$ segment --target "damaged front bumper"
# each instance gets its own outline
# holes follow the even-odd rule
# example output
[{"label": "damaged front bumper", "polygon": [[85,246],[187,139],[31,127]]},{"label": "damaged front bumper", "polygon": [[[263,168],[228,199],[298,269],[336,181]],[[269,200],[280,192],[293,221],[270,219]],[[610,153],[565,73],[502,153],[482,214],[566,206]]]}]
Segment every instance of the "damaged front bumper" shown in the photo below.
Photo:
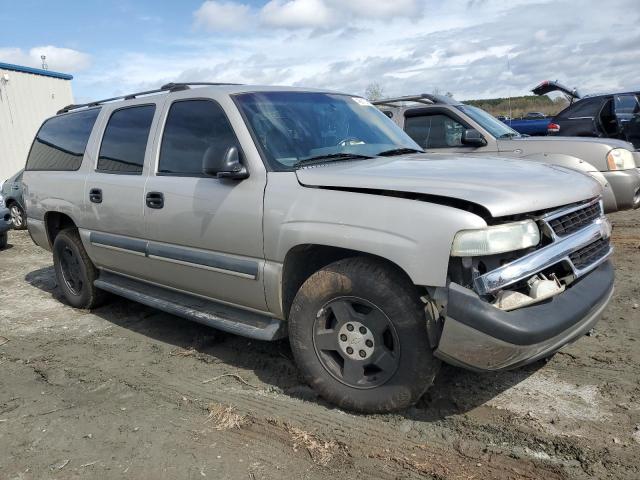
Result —
[{"label": "damaged front bumper", "polygon": [[596,323],[613,294],[614,272],[611,262],[607,260],[586,276],[575,282],[564,292],[543,303],[508,312],[499,309],[483,300],[473,291],[454,283],[450,284],[448,290],[448,308],[442,332],[435,355],[448,363],[470,369],[482,371],[515,368],[548,356],[588,332]]}]

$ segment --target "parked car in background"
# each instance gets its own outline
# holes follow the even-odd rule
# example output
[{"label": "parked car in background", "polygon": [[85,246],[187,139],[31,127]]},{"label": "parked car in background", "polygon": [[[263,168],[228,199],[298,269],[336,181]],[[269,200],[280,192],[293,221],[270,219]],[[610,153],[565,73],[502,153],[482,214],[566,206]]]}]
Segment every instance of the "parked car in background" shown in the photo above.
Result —
[{"label": "parked car in background", "polygon": [[23,197],[22,182],[23,170],[21,170],[4,182],[0,191],[3,197],[7,208],[10,210],[13,226],[17,230],[21,230],[26,229],[27,218],[25,212]]},{"label": "parked car in background", "polygon": [[6,248],[8,240],[8,232],[12,227],[11,217],[8,209],[4,205],[4,200],[1,194],[0,197],[0,250]]},{"label": "parked car in background", "polygon": [[545,81],[532,90],[536,95],[543,95],[551,92],[558,91],[566,95],[571,101],[570,105],[552,118],[548,127],[548,135],[594,137],[601,137],[619,139],[632,143],[636,149],[640,148],[640,91],[588,95],[582,96],[574,89],[570,89],[554,81]]},{"label": "parked car in background", "polygon": [[507,125],[522,135],[535,136],[546,136],[548,133],[548,126],[550,122],[549,118],[542,116],[543,117],[534,116],[530,113],[525,117],[517,119],[501,120]]},{"label": "parked car in background", "polygon": [[42,124],[33,144],[24,175],[29,232],[37,245],[52,250],[57,282],[68,304],[89,309],[101,302],[103,290],[233,333],[267,341],[288,336],[295,361],[308,383],[328,400],[344,408],[378,413],[403,408],[415,403],[432,383],[441,360],[476,370],[497,370],[517,367],[549,355],[592,329],[613,294],[613,268],[609,260],[611,226],[601,210],[601,186],[589,176],[564,168],[509,159],[490,159],[425,154],[403,131],[364,98],[302,88],[224,85],[169,84],[158,90],[66,108]]},{"label": "parked car in background", "polygon": [[533,119],[543,119],[548,118],[546,117],[548,116],[541,112],[528,112],[523,118],[528,120]]},{"label": "parked car in background", "polygon": [[513,157],[531,161],[555,164],[588,173],[600,182],[604,189],[604,205],[606,213],[640,207],[640,172],[637,167],[640,163],[640,155],[630,143],[615,139],[558,137],[528,137],[520,134],[482,109],[461,103],[449,97],[427,94],[379,100],[374,103],[408,133],[410,137],[428,152],[435,152]]}]

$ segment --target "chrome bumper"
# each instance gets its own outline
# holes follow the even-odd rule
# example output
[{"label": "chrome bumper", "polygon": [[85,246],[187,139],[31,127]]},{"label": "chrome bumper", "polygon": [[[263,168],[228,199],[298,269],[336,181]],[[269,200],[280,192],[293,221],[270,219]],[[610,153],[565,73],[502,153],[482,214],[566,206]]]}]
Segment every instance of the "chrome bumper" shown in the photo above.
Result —
[{"label": "chrome bumper", "polygon": [[[582,277],[606,261],[614,250],[611,246],[604,256],[588,266],[581,269],[575,266],[569,257],[574,252],[600,239],[610,238],[611,232],[611,226],[606,217],[602,216],[586,227],[572,234],[559,238],[554,235],[552,243],[503,266],[475,278],[474,285],[477,294],[484,295],[495,292],[520,281],[525,280],[537,273],[560,262],[566,262],[576,278]],[[541,221],[546,222],[558,216],[570,213],[571,208],[545,217]],[[578,208],[584,208],[583,204]]]}]

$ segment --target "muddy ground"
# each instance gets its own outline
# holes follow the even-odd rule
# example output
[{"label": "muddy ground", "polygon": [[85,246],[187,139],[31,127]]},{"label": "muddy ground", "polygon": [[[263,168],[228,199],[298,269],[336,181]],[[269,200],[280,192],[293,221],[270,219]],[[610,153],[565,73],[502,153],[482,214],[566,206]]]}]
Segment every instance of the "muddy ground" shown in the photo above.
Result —
[{"label": "muddy ground", "polygon": [[401,413],[367,416],[348,414],[325,403],[300,382],[286,341],[267,344],[225,334],[116,297],[108,305],[91,312],[74,310],[60,302],[49,253],[35,247],[25,232],[10,232],[10,248],[0,254],[0,479],[140,478],[339,479],[383,478],[492,479],[639,479],[640,475],[640,218],[639,212],[613,215],[617,288],[615,297],[595,331],[545,362],[507,373],[477,374],[445,366],[431,389],[417,406]]}]

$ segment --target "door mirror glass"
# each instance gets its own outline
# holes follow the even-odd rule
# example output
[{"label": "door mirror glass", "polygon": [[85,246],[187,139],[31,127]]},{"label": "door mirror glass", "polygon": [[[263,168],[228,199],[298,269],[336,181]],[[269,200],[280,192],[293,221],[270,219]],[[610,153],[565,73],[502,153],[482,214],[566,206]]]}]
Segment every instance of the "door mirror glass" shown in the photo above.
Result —
[{"label": "door mirror glass", "polygon": [[220,149],[213,146],[208,148],[204,153],[202,170],[205,175],[214,176],[218,178],[245,179],[249,176],[247,169],[241,162],[241,155],[236,145],[233,145],[224,150],[221,155]]},{"label": "door mirror glass", "polygon": [[479,131],[475,129],[465,129],[462,134],[461,140],[463,145],[477,147],[486,146],[487,142]]}]

